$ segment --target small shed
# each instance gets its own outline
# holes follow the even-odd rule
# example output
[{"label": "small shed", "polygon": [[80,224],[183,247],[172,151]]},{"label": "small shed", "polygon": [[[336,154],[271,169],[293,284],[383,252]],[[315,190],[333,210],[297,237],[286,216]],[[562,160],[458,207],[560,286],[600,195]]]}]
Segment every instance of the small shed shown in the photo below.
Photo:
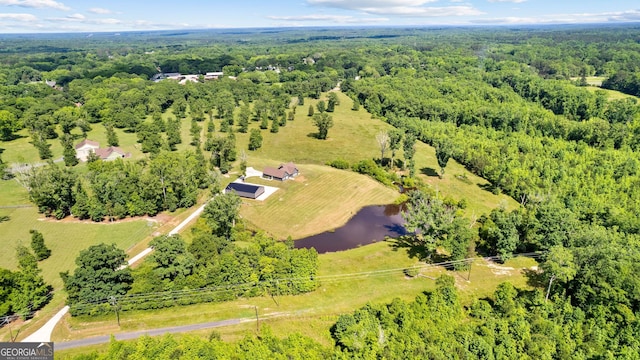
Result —
[{"label": "small shed", "polygon": [[265,192],[265,188],[262,186],[243,183],[234,183],[229,184],[225,189],[225,193],[234,192],[241,197],[255,199],[257,198]]}]

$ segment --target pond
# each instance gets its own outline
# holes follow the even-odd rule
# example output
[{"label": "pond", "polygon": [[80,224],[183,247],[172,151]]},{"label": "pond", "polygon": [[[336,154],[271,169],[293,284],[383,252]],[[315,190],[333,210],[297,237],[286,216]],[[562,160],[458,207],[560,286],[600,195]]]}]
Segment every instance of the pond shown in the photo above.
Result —
[{"label": "pond", "polygon": [[295,248],[315,248],[318,253],[322,253],[340,251],[352,249],[360,246],[384,240],[386,236],[393,237],[408,234],[403,224],[405,223],[400,213],[400,206],[396,205],[388,205],[384,206],[369,206],[362,209],[343,226],[337,229],[294,241]]}]

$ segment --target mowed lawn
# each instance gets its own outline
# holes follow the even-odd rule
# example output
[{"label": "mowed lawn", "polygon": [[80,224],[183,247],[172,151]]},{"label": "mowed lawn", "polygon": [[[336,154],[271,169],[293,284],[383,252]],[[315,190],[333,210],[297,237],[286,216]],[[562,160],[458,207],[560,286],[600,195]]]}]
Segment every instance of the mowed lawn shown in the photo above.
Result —
[{"label": "mowed lawn", "polygon": [[396,190],[386,187],[366,176],[349,171],[340,170],[321,165],[299,164],[300,174],[296,179],[283,182],[266,180],[248,177],[247,181],[281,188],[263,202],[254,200],[245,200],[241,210],[241,216],[258,229],[262,229],[278,239],[285,239],[289,236],[296,239],[315,234],[342,226],[361,208],[368,205],[392,203],[399,195]]},{"label": "mowed lawn", "polygon": [[[38,150],[30,143],[31,139],[27,130],[23,129],[17,133],[18,137],[11,141],[0,141],[0,149],[5,149],[1,156],[3,161],[9,164],[18,163],[26,163],[31,164],[45,162],[39,158]],[[128,132],[121,129],[114,129],[118,137],[119,143],[119,147],[125,151],[131,153],[132,157],[136,159],[147,157],[147,154],[143,154],[141,150],[141,146],[137,141],[137,135],[132,132]],[[100,123],[91,124],[92,130],[87,133],[87,139],[99,142],[101,147],[108,147],[105,127]],[[181,121],[181,135],[182,143],[177,145],[177,150],[195,149],[189,144],[191,141],[190,133],[191,121],[191,117],[189,116]],[[61,159],[63,150],[60,139],[52,139],[47,142],[51,144],[52,160]],[[74,144],[76,144],[83,140],[80,129],[76,128],[70,133],[75,137]],[[165,120],[174,115],[169,111],[163,114],[163,119]],[[206,121],[198,124],[204,128],[206,125]],[[145,120],[151,123],[151,115]],[[59,128],[56,129],[60,135]]]},{"label": "mowed lawn", "polygon": [[38,214],[35,207],[26,208],[0,209],[0,216],[5,215],[10,217],[9,221],[0,223],[0,245],[4,250],[3,255],[0,259],[0,267],[15,270],[17,266],[17,260],[15,256],[15,247],[20,243],[28,247],[30,246],[30,237],[29,230],[34,229],[43,233],[46,245],[52,250],[51,257],[38,263],[43,271],[44,280],[56,289],[62,289],[62,282],[58,273],[69,270],[73,271],[76,267],[75,260],[81,250],[85,249],[92,245],[103,243],[109,244],[113,243],[125,251],[153,232],[156,227],[155,223],[143,220],[128,221],[116,224],[69,221],[58,221],[44,218]]},{"label": "mowed lawn", "polygon": [[[371,115],[362,108],[358,111],[351,110],[353,101],[342,93],[337,92],[340,102],[333,113],[329,113],[333,118],[334,126],[328,130],[328,137],[325,141],[316,139],[317,127],[313,125],[313,120],[308,115],[309,104],[315,108],[319,100],[315,100],[306,98],[303,106],[297,106],[295,120],[287,122],[286,127],[280,127],[278,133],[271,133],[269,129],[262,130],[263,144],[261,148],[255,151],[248,151],[247,147],[249,134],[236,133],[238,148],[244,150],[248,156],[248,162],[250,166],[259,161],[252,161],[256,159],[270,159],[278,161],[314,164],[321,164],[341,158],[352,163],[364,159],[379,158],[380,153],[375,136],[381,131],[391,130],[392,126],[377,119],[372,119]],[[259,122],[251,121],[250,128],[259,128]],[[322,98],[326,103],[326,94],[323,94]]]},{"label": "mowed lawn", "polygon": [[[338,91],[340,104],[332,115],[335,126],[329,130],[328,140],[319,140],[314,137],[317,130],[308,114],[308,108],[310,104],[315,107],[317,100],[305,99],[305,105],[297,107],[295,120],[287,122],[286,127],[281,127],[275,135],[268,130],[262,130],[263,142],[262,148],[255,151],[247,151],[248,134],[236,134],[239,154],[244,150],[247,155],[247,164],[261,170],[266,166],[276,166],[281,162],[292,161],[303,164],[322,164],[340,158],[353,163],[366,159],[380,159],[380,152],[376,137],[379,132],[392,130],[394,127],[379,119],[374,119],[362,106],[359,111],[350,110],[354,101]],[[519,204],[507,195],[496,195],[482,188],[488,181],[471,173],[451,158],[442,179],[435,175],[435,171],[439,171],[434,148],[424,143],[417,141],[416,146],[416,175],[444,196],[450,196],[457,200],[466,199],[468,206],[466,212],[468,216],[479,216],[501,205],[511,209],[516,208]],[[396,159],[402,159],[403,153],[401,149],[396,153]],[[258,128],[258,122],[251,122],[251,128]],[[317,196],[333,196],[329,194],[318,192]],[[384,156],[391,157],[388,150]]]}]

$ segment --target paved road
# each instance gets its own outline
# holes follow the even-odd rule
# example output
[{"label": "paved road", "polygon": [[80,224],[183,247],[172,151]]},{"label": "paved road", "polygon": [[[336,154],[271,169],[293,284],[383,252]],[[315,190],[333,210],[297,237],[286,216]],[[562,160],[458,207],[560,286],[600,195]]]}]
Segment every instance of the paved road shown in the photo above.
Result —
[{"label": "paved road", "polygon": [[[196,324],[183,326],[171,327],[150,330],[146,330],[117,334],[113,336],[118,340],[129,340],[136,339],[144,335],[155,336],[171,333],[178,333],[194,331],[239,324],[242,320],[240,319],[232,319],[228,320]],[[54,350],[62,350],[86,346],[107,343],[110,341],[110,336],[101,336],[65,342],[56,342],[54,346]]]}]

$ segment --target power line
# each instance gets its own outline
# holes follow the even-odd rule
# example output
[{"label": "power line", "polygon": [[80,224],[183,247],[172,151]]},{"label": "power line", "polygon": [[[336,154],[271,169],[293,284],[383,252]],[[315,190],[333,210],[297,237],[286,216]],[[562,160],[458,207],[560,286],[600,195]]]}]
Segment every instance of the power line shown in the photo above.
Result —
[{"label": "power line", "polygon": [[[467,264],[471,261],[481,259],[488,261],[500,260],[500,256],[492,256],[490,257],[478,258],[476,257],[430,264],[422,264],[406,267],[375,270],[352,273],[345,273],[319,276],[303,277],[276,278],[258,281],[223,285],[196,289],[190,289],[125,295],[118,297],[118,302],[120,306],[129,304],[142,303],[149,301],[158,301],[167,300],[177,301],[198,295],[211,295],[228,293],[251,289],[259,285],[267,286],[272,285],[276,285],[282,282],[293,284],[311,281],[318,281],[322,283],[331,283],[340,282],[369,277],[388,276],[403,273],[408,269],[422,270],[430,268],[441,267],[449,267],[458,264]],[[74,306],[77,310],[82,310],[96,305],[109,303],[109,298],[103,298],[81,303]],[[544,255],[544,252],[531,252],[527,253],[515,254],[513,256],[524,256],[534,258],[539,258]]]}]

